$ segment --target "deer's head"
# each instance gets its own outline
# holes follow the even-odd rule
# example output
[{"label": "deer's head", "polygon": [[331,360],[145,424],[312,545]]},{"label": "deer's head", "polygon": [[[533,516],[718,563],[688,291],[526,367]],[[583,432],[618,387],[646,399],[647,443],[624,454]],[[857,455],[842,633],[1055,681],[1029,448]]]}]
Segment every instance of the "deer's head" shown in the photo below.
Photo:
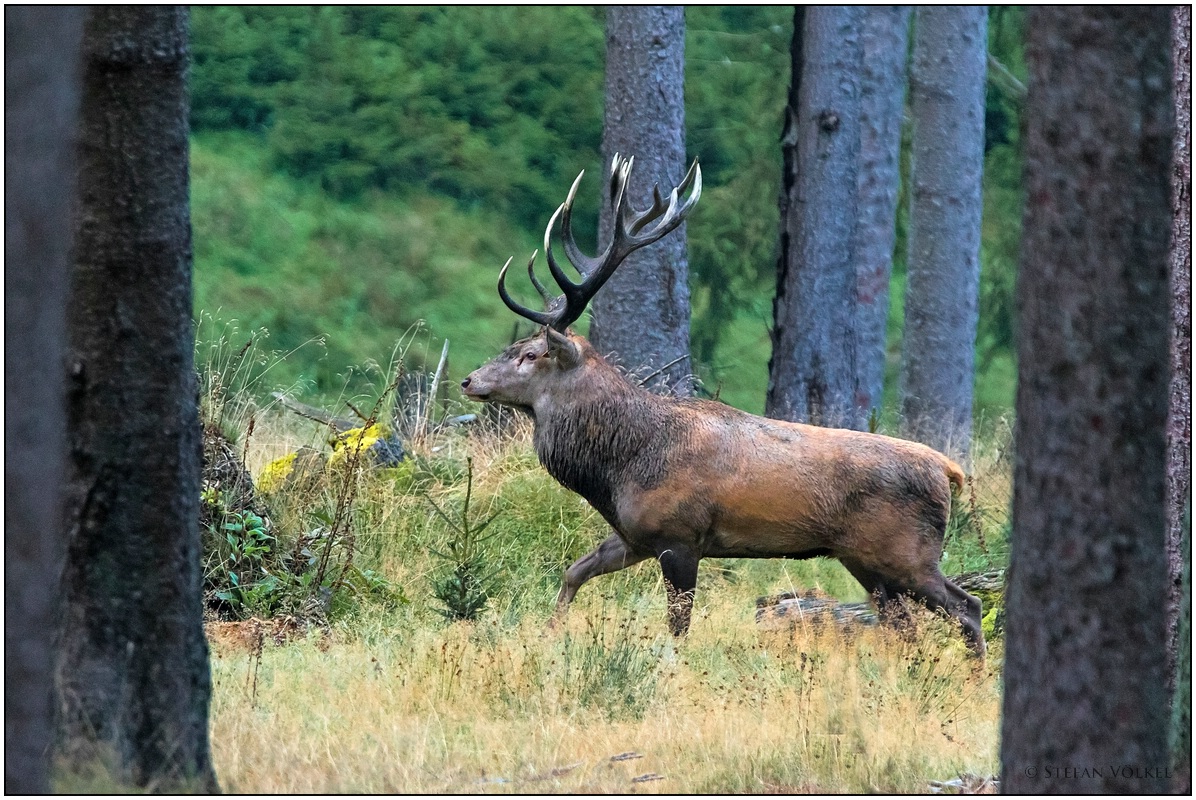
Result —
[{"label": "deer's head", "polygon": [[[702,185],[700,168],[695,160],[681,184],[671,191],[667,203],[655,186],[653,206],[643,212],[631,208],[626,190],[634,159],[613,157],[609,194],[615,222],[612,240],[596,258],[585,255],[577,245],[571,229],[573,202],[584,171],[576,178],[565,201],[551,217],[544,233],[544,248],[549,269],[562,294],[554,298],[534,274],[535,252],[527,264],[528,276],[545,303],[545,311],[535,311],[516,302],[506,290],[505,279],[512,260],[508,258],[499,275],[498,292],[504,303],[515,313],[543,327],[540,333],[515,343],[462,381],[462,393],[473,400],[493,402],[530,409],[550,394],[574,391],[584,366],[603,360],[585,339],[568,329],[582,314],[587,304],[631,252],[661,239],[681,224],[700,198]],[[575,284],[554,258],[550,239],[559,217],[566,258],[583,279]]]}]

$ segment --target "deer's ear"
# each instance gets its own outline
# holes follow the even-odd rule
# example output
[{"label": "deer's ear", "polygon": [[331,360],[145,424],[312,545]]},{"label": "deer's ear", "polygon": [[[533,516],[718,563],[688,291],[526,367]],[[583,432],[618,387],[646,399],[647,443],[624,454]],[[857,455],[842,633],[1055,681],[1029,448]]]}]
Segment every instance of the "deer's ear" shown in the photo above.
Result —
[{"label": "deer's ear", "polygon": [[547,346],[547,354],[556,360],[563,368],[571,368],[581,363],[581,353],[579,348],[568,336],[557,331],[550,327],[546,327],[545,331]]}]

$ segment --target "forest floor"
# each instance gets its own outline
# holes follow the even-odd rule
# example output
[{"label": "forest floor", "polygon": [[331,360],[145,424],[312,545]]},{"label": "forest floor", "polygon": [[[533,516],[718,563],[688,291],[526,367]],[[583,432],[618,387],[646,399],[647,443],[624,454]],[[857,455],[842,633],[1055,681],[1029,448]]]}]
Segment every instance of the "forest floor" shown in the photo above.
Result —
[{"label": "forest floor", "polygon": [[[844,601],[865,601],[864,592],[835,561],[703,561],[692,628],[683,641],[667,634],[662,578],[651,561],[585,585],[563,627],[545,630],[563,569],[606,536],[601,517],[544,473],[531,449],[526,425],[500,435],[446,430],[408,444],[410,457],[394,468],[329,469],[312,481],[284,483],[261,495],[270,517],[262,551],[220,549],[258,524],[225,509],[234,526],[208,529],[207,576],[210,593],[239,557],[233,618],[275,617],[265,623],[211,624],[213,688],[211,735],[214,762],[224,791],[238,793],[715,792],[926,793],[935,781],[978,783],[997,772],[1002,638],[991,635],[984,665],[969,656],[955,627],[922,611],[914,631],[804,623],[769,631],[755,623],[757,597],[807,589]],[[943,566],[948,575],[1003,566],[1006,557],[1009,466],[1004,437],[974,447],[973,484],[957,501]],[[275,460],[304,444],[328,451],[328,430],[290,414],[221,406],[222,423],[257,481]],[[483,536],[474,535],[468,570],[488,589],[485,606],[473,621],[448,621],[442,596],[460,562],[461,532],[496,514]],[[298,599],[326,548],[331,564],[314,585],[331,586],[330,600],[314,625]]]},{"label": "forest floor", "polygon": [[787,632],[760,632],[753,622],[755,592],[751,586],[705,586],[690,637],[677,643],[664,631],[663,606],[654,593],[617,599],[593,586],[562,631],[546,636],[540,619],[509,625],[494,615],[476,623],[422,624],[407,616],[365,615],[330,633],[281,646],[266,645],[258,658],[243,649],[220,647],[213,658],[214,692],[211,715],[213,757],[224,791],[236,793],[466,793],[481,792],[664,793],[926,793],[932,782],[998,772],[1000,642],[993,643],[986,667],[976,664],[944,622],[928,618],[909,639],[874,627],[850,633],[807,627]]}]

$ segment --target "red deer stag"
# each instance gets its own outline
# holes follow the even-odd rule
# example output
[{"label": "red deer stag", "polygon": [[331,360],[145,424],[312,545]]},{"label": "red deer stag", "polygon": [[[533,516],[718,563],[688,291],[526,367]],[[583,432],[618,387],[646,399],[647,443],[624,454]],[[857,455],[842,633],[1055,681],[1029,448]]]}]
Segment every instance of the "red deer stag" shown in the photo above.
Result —
[{"label": "red deer stag", "polygon": [[[655,557],[660,563],[669,596],[669,626],[675,636],[687,632],[701,557],[791,558],[835,556],[870,593],[881,611],[904,594],[953,615],[975,653],[984,656],[980,601],[944,577],[938,568],[952,496],[965,479],[959,465],[926,446],[880,435],[765,419],[713,401],[659,396],[636,385],[569,327],[626,256],[675,230],[699,200],[702,176],[696,162],[665,203],[658,190],[648,211],[633,210],[625,194],[633,160],[614,157],[609,193],[615,220],[613,239],[596,259],[582,254],[571,232],[571,211],[582,173],[548,223],[543,243],[548,266],[563,295],[554,299],[534,275],[534,253],[527,272],[548,307],[542,313],[517,304],[504,286],[510,258],[499,274],[498,295],[512,311],[544,327],[541,332],[513,344],[462,382],[463,393],[472,399],[526,410],[534,419],[534,446],[542,464],[559,483],[583,496],[615,530],[605,541],[566,570],[554,619],[559,619],[585,581]],[[559,217],[565,253],[583,279],[574,284],[554,258],[549,240]]]}]

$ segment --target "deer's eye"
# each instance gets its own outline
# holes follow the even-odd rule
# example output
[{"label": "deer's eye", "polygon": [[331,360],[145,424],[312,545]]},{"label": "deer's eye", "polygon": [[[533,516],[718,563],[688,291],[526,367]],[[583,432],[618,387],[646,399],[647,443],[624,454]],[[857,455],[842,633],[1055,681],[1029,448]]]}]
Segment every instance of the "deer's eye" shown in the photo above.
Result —
[{"label": "deer's eye", "polygon": [[530,361],[536,360],[537,354],[529,351],[523,355],[523,360]]}]

